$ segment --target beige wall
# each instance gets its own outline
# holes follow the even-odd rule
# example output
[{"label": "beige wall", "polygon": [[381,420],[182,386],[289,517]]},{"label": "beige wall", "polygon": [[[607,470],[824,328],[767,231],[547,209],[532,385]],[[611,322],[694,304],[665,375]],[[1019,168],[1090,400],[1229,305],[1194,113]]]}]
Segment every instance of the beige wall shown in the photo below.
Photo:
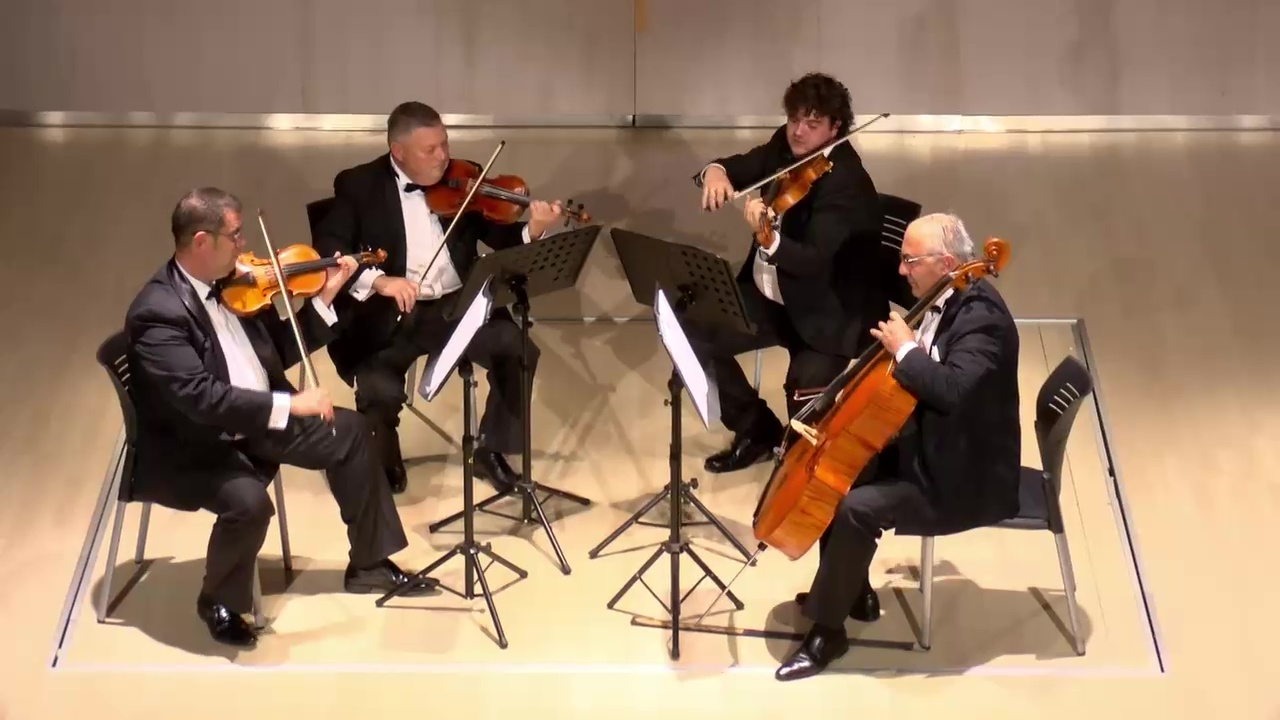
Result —
[{"label": "beige wall", "polygon": [[1270,0],[1230,0],[1216,4],[1189,0],[903,0],[875,3],[850,0],[475,0],[224,0],[218,3],[176,0],[4,0],[0,34],[0,109],[26,111],[314,113],[384,113],[404,98],[418,97],[449,113],[551,118],[645,115],[776,115],[781,84],[808,70],[827,70],[846,80],[855,94],[855,111],[915,114],[1280,114],[1280,46],[1272,40],[1280,23],[1280,4]]}]

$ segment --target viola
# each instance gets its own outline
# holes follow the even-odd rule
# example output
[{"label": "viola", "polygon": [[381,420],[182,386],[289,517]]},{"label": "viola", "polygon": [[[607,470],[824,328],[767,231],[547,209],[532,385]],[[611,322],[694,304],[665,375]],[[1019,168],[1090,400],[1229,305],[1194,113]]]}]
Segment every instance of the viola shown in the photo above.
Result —
[{"label": "viola", "polygon": [[809,193],[814,183],[832,169],[832,163],[824,154],[815,154],[800,164],[790,167],[780,176],[776,178],[776,183],[767,195],[766,207],[772,212],[762,215],[759,225],[755,231],[755,241],[763,247],[768,247],[772,244],[773,218],[777,218],[799,202]]},{"label": "viola", "polygon": [[[892,377],[895,360],[880,343],[874,344],[791,419],[783,445],[786,450],[779,459],[759,501],[753,520],[754,537],[764,545],[776,548],[793,561],[802,557],[827,528],[841,501],[874,457],[898,434],[916,408],[917,400]],[[964,264],[936,282],[903,319],[913,329],[919,325],[929,307],[949,288],[963,289],[987,274],[997,276],[1008,260],[1007,242],[993,237],[984,244],[984,257]]]},{"label": "viola", "polygon": [[[468,160],[452,159],[441,180],[425,190],[427,204],[432,212],[441,217],[455,216],[461,209],[474,187],[476,196],[466,209],[481,212],[486,219],[498,223],[509,224],[517,221],[531,202],[529,188],[521,177],[509,174],[481,180],[483,168]],[[590,215],[584,211],[582,202],[574,210],[571,199],[564,207],[567,227],[570,220],[582,223],[590,222]]]},{"label": "viola", "polygon": [[[250,317],[271,304],[275,296],[281,292],[275,265],[270,258],[258,258],[252,251],[240,254],[231,278],[223,282],[220,293],[223,304],[239,317]],[[284,275],[287,296],[309,298],[319,294],[326,282],[326,269],[338,265],[338,258],[323,258],[310,245],[296,244],[284,248],[277,253],[276,259]],[[386,252],[380,249],[375,252],[365,252],[353,257],[362,265],[378,265],[386,260]]]}]

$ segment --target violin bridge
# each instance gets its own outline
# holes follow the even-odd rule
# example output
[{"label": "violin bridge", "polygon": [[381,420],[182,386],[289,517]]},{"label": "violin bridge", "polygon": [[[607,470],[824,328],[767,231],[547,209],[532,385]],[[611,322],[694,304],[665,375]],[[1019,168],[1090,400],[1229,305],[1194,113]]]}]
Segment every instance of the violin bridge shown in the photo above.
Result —
[{"label": "violin bridge", "polygon": [[819,440],[817,431],[801,422],[795,419],[791,419],[789,425],[794,430],[812,445],[816,446]]}]

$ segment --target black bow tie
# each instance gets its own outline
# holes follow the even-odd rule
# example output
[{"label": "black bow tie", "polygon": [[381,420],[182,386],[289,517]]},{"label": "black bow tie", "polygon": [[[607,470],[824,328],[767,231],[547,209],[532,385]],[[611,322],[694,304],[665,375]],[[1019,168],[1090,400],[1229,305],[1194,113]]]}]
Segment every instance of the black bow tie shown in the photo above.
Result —
[{"label": "black bow tie", "polygon": [[409,193],[417,191],[422,191],[424,192],[430,187],[409,182],[404,187],[404,192]]},{"label": "black bow tie", "polygon": [[211,285],[209,290],[204,298],[206,301],[210,300],[219,301],[221,290],[226,286],[226,279],[220,279],[214,281]]}]

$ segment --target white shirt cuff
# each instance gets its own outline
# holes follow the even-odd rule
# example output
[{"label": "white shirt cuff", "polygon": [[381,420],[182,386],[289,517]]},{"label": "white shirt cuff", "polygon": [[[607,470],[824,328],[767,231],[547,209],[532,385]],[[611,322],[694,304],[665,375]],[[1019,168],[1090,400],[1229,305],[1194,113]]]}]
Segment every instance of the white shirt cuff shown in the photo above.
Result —
[{"label": "white shirt cuff", "polygon": [[909,351],[918,347],[918,344],[914,341],[908,341],[901,344],[895,355],[895,360],[900,363]]},{"label": "white shirt cuff", "polygon": [[319,297],[312,297],[312,306],[328,326],[333,326],[337,321],[337,317],[332,308],[321,301]]},{"label": "white shirt cuff", "polygon": [[372,282],[386,273],[377,268],[368,268],[357,277],[348,292],[359,301],[364,301],[372,292]]},{"label": "white shirt cuff", "polygon": [[[522,239],[525,244],[531,242],[530,232],[527,223],[522,230]],[[549,230],[547,230],[542,232],[538,239],[540,240],[546,237]]]},{"label": "white shirt cuff", "polygon": [[268,422],[268,428],[272,430],[282,430],[286,427],[291,408],[291,398],[288,393],[276,392],[272,394],[273,403],[272,410]]}]

